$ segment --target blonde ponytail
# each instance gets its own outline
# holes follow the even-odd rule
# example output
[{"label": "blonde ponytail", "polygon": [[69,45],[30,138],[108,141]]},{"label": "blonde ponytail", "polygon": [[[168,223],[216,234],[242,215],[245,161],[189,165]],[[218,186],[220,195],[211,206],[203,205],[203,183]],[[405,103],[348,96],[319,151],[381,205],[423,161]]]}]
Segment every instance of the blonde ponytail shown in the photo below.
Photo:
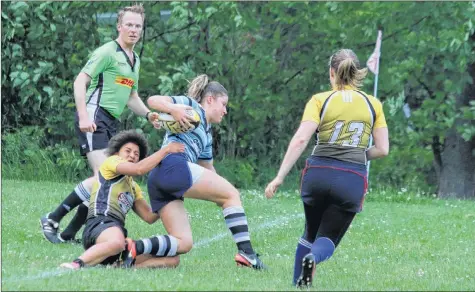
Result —
[{"label": "blonde ponytail", "polygon": [[337,90],[341,90],[348,85],[355,88],[358,88],[362,86],[362,82],[367,74],[367,68],[359,69],[359,61],[356,55],[352,50],[346,49],[342,49],[337,52],[331,57],[330,62],[330,67],[334,70],[335,74],[335,83]]},{"label": "blonde ponytail", "polygon": [[190,97],[194,99],[198,102],[200,102],[204,91],[209,82],[209,78],[205,73],[194,78],[190,83],[188,87],[188,97]]},{"label": "blonde ponytail", "polygon": [[201,102],[201,101],[204,96],[210,95],[215,98],[219,96],[227,96],[228,94],[227,90],[218,82],[214,81],[209,82],[209,77],[205,74],[201,74],[195,78],[191,81],[188,87],[188,97],[195,99],[197,102]]}]

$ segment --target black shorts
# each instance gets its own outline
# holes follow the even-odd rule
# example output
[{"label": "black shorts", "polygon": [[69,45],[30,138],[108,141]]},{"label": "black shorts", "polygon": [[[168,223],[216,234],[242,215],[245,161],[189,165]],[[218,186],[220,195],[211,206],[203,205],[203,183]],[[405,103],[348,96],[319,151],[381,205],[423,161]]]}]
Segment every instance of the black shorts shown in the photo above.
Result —
[{"label": "black shorts", "polygon": [[304,203],[311,206],[326,204],[332,204],[337,206],[341,209],[350,212],[360,212],[361,210],[367,187],[366,169],[366,165],[341,161],[329,158],[311,156],[306,161],[306,166],[302,173],[301,188],[301,196]]},{"label": "black shorts", "polygon": [[[119,227],[122,231],[125,237],[127,237],[127,231],[124,226],[124,224],[120,221],[111,217],[100,215],[88,219],[84,228],[82,240],[84,249],[87,250],[92,246],[96,244],[97,239],[103,231],[109,228],[114,227]],[[112,264],[118,260],[120,256],[120,252],[119,254],[109,257],[104,260],[100,264],[104,265],[108,265]]]},{"label": "black shorts", "polygon": [[79,120],[77,111],[75,117],[75,128],[79,143],[80,147],[80,152],[83,157],[89,152],[96,150],[106,149],[109,141],[117,132],[119,121],[108,112],[101,107],[96,105],[88,104],[87,107],[87,111],[90,118],[95,122],[96,126],[96,131],[92,133],[90,132],[82,133],[79,127]]}]

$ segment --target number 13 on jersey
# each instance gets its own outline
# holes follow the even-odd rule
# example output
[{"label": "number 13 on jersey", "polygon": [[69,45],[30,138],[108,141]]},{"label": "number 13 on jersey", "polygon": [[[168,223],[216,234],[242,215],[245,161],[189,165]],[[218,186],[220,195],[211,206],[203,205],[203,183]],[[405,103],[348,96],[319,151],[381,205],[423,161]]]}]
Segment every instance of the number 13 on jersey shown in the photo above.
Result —
[{"label": "number 13 on jersey", "polygon": [[365,129],[366,123],[361,121],[352,121],[346,122],[342,120],[335,121],[332,132],[328,143],[341,145],[343,146],[356,147],[360,146],[367,147],[367,145],[360,145],[364,142],[368,142],[365,136]]}]

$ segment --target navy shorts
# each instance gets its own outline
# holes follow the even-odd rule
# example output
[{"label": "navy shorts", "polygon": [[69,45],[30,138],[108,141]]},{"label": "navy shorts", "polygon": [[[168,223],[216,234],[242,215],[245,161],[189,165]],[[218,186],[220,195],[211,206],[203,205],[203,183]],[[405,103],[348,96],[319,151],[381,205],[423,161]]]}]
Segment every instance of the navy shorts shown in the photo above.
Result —
[{"label": "navy shorts", "polygon": [[[109,228],[114,227],[119,227],[122,231],[125,237],[127,237],[127,231],[124,226],[123,222],[108,216],[98,215],[87,220],[84,228],[82,240],[84,249],[87,250],[92,246],[96,244],[97,239],[103,231]],[[107,258],[99,264],[108,265],[112,264],[118,260],[120,256],[120,252],[119,254],[111,256]]]},{"label": "navy shorts", "polygon": [[306,161],[306,166],[302,173],[301,188],[301,196],[304,203],[311,206],[332,204],[345,211],[357,213],[361,211],[367,187],[367,171],[365,165],[342,161],[330,158],[310,156]]},{"label": "navy shorts", "polygon": [[117,132],[119,121],[108,112],[101,107],[96,105],[88,104],[87,107],[87,111],[90,119],[94,121],[96,125],[96,131],[92,133],[90,132],[82,133],[79,127],[79,120],[77,111],[75,117],[75,128],[79,143],[80,147],[80,153],[83,157],[89,152],[96,150],[107,149],[109,141]]},{"label": "navy shorts", "polygon": [[158,213],[168,203],[175,200],[183,200],[183,195],[193,184],[192,174],[189,167],[185,154],[179,153],[173,153],[165,157],[149,174],[147,184],[150,201],[153,212]]}]

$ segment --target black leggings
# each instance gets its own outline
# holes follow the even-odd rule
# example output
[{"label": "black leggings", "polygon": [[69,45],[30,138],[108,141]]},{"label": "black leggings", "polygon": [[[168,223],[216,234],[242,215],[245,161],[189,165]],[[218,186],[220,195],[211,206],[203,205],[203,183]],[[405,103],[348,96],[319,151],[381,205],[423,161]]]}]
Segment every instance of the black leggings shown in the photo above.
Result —
[{"label": "black leggings", "polygon": [[315,241],[317,237],[327,237],[332,240],[336,247],[340,242],[342,238],[348,229],[352,221],[356,214],[355,212],[346,211],[334,204],[320,204],[313,206],[304,203],[304,208],[306,220],[305,229],[303,238],[312,244]]}]

